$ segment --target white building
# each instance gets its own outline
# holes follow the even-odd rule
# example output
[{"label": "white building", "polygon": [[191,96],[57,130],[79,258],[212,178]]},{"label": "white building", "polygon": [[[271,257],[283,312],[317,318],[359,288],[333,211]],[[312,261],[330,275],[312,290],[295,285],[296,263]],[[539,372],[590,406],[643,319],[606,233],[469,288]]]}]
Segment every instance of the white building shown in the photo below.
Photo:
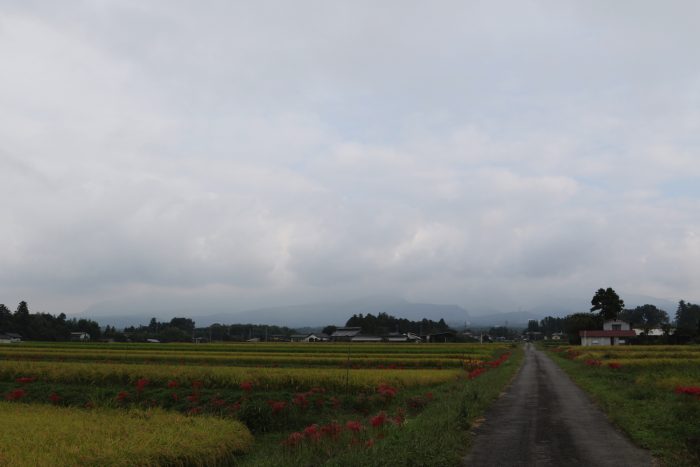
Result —
[{"label": "white building", "polygon": [[629,323],[621,320],[611,320],[605,322],[603,326],[603,330],[585,330],[579,331],[582,346],[598,346],[623,345],[628,343],[629,339],[636,336],[635,331],[631,329]]}]

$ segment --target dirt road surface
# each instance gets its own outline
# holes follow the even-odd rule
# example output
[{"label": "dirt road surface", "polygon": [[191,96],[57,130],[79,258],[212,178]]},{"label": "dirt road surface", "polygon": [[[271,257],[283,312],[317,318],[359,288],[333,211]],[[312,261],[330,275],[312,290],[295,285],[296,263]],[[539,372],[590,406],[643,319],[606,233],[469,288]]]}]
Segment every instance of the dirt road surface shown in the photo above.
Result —
[{"label": "dirt road surface", "polygon": [[524,365],[506,392],[488,411],[484,423],[475,430],[475,437],[471,453],[464,459],[463,466],[592,466],[611,467],[632,466],[639,467],[652,465],[652,456],[647,452],[634,446],[627,438],[611,425],[607,418],[552,360],[530,344],[526,344]]}]

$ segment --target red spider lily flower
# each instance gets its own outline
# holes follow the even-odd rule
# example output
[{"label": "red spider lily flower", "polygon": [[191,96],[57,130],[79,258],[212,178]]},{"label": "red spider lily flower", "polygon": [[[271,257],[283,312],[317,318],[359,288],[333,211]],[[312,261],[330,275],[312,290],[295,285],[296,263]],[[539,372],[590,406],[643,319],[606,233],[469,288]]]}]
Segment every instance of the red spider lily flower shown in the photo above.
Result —
[{"label": "red spider lily flower", "polygon": [[468,379],[473,379],[479,376],[487,370],[484,368],[476,368],[468,373]]},{"label": "red spider lily flower", "polygon": [[145,387],[149,384],[149,380],[144,378],[140,378],[142,379],[137,380],[135,384],[136,390],[139,393],[143,391]]},{"label": "red spider lily flower", "polygon": [[321,438],[321,433],[319,432],[318,425],[314,424],[306,427],[305,427],[303,432],[305,437],[305,438],[309,439],[313,441],[317,441]]},{"label": "red spider lily flower", "polygon": [[53,392],[49,395],[49,399],[53,404],[57,404],[62,398],[61,396],[54,392]]},{"label": "red spider lily flower", "polygon": [[370,438],[365,443],[365,447],[367,448],[371,448],[374,444],[374,440]]},{"label": "red spider lily flower", "polygon": [[170,380],[169,382],[168,380],[167,387],[170,389],[176,388],[180,385],[179,384],[176,380]]},{"label": "red spider lily flower", "polygon": [[305,409],[308,407],[309,403],[306,397],[306,393],[301,393],[295,395],[292,401],[293,404],[301,408],[301,409]]},{"label": "red spider lily flower", "polygon": [[675,393],[680,394],[694,395],[700,397],[700,386],[676,386],[675,391]]},{"label": "red spider lily flower", "polygon": [[599,360],[593,359],[589,359],[585,361],[585,364],[588,366],[598,367],[602,365],[602,362]]},{"label": "red spider lily flower", "polygon": [[211,399],[211,404],[216,407],[222,407],[226,405],[226,401],[225,400],[218,397],[215,397]]},{"label": "red spider lily flower", "polygon": [[377,415],[373,417],[370,419],[370,423],[374,428],[378,428],[382,426],[386,423],[387,419],[387,417],[386,413],[382,411]]},{"label": "red spider lily flower", "polygon": [[17,383],[26,384],[34,382],[36,379],[33,377],[20,377],[15,380]]},{"label": "red spider lily flower", "polygon": [[273,415],[277,415],[285,409],[287,405],[287,403],[283,401],[278,401],[271,400],[267,401],[267,402],[270,407],[271,407]]},{"label": "red spider lily flower", "polygon": [[342,431],[342,426],[336,422],[332,422],[327,424],[320,427],[321,433],[327,436],[335,439],[338,438]]},{"label": "red spider lily flower", "polygon": [[396,395],[398,391],[397,389],[393,387],[383,383],[384,384],[380,384],[377,388],[377,392],[381,395],[387,400],[389,400],[396,396]]},{"label": "red spider lily flower", "polygon": [[175,401],[179,401],[180,399],[179,395],[178,394],[173,392],[171,395],[171,398]]},{"label": "red spider lily flower", "polygon": [[346,428],[350,431],[354,432],[358,432],[362,430],[363,424],[359,421],[349,421],[347,422],[346,423]]},{"label": "red spider lily flower", "polygon": [[196,391],[200,389],[204,386],[204,383],[201,381],[196,380],[191,382],[194,391]]},{"label": "red spider lily flower", "polygon": [[129,398],[129,393],[126,391],[121,391],[117,394],[116,399],[118,402],[122,402],[127,399]]},{"label": "red spider lily flower", "polygon": [[26,392],[23,388],[19,388],[13,390],[6,394],[5,399],[10,401],[14,401],[19,400],[26,396]]},{"label": "red spider lily flower", "polygon": [[240,388],[246,392],[249,393],[252,391],[253,387],[253,383],[250,381],[245,381],[240,383]]},{"label": "red spider lily flower", "polygon": [[623,366],[619,363],[615,362],[610,362],[609,364],[608,362],[608,367],[612,369],[619,369]]},{"label": "red spider lily flower", "polygon": [[304,439],[304,435],[300,432],[292,432],[288,437],[282,444],[287,446],[294,447],[302,443]]}]

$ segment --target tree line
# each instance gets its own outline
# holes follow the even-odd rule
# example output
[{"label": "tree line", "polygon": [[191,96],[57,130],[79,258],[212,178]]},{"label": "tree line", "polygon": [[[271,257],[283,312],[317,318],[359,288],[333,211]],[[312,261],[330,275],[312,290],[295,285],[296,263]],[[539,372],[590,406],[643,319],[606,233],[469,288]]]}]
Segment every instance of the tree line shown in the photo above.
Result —
[{"label": "tree line", "polygon": [[438,322],[424,318],[419,321],[413,321],[403,318],[398,318],[381,311],[377,316],[370,313],[363,315],[362,313],[353,315],[346,323],[346,327],[360,327],[363,334],[376,335],[380,336],[392,333],[405,333],[410,332],[419,335],[424,335],[442,332],[455,332],[445,322],[442,318]]},{"label": "tree line", "polygon": [[126,327],[120,336],[114,336],[115,340],[128,339],[134,341],[144,341],[148,339],[155,339],[166,342],[183,342],[198,338],[216,341],[243,341],[255,338],[263,340],[274,340],[288,337],[297,332],[293,329],[283,326],[256,324],[235,324],[229,325],[216,323],[206,327],[196,327],[195,322],[189,318],[177,317],[165,322],[160,322],[154,316],[147,325]]},{"label": "tree line", "polygon": [[66,340],[70,338],[71,332],[88,332],[93,340],[100,338],[102,333],[98,323],[88,319],[68,319],[64,313],[55,316],[48,313],[30,313],[29,307],[26,301],[21,301],[15,310],[11,311],[6,305],[0,303],[0,333],[17,333],[26,339],[43,340]]}]

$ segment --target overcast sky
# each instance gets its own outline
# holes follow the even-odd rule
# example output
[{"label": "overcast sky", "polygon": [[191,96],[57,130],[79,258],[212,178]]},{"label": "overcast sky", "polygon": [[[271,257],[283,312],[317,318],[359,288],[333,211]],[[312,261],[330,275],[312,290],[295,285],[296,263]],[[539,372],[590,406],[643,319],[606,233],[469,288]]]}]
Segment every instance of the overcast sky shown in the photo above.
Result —
[{"label": "overcast sky", "polygon": [[34,311],[77,312],[102,301],[167,297],[199,303],[197,313],[224,302],[230,310],[387,294],[415,301],[459,304],[474,312],[484,309],[518,310],[561,300],[580,299],[583,310],[596,288],[612,286],[619,292],[693,301],[700,297],[700,66],[698,57],[700,5],[697,1],[236,1],[61,1],[1,0],[0,13],[0,301],[13,308],[24,298]]}]

